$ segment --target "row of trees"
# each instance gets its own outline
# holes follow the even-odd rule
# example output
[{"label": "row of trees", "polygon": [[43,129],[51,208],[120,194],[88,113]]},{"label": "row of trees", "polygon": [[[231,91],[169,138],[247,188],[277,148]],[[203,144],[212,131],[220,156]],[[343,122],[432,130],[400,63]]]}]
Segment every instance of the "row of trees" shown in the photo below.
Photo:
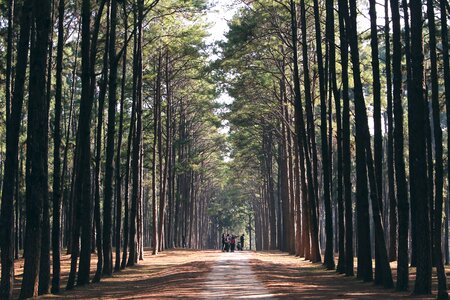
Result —
[{"label": "row of trees", "polygon": [[[396,290],[408,290],[410,267],[417,267],[414,294],[429,294],[432,290],[432,266],[436,266],[438,281],[438,297],[448,297],[444,263],[449,261],[448,235],[447,200],[450,177],[446,169],[449,137],[442,132],[448,131],[447,121],[450,111],[450,94],[447,17],[449,12],[448,1],[390,0],[380,3],[370,0],[367,5],[353,0],[259,1],[245,4],[231,22],[227,40],[220,45],[222,77],[231,96],[237,100],[228,107],[233,162],[254,184],[243,188],[253,198],[257,249],[280,249],[316,262],[323,262],[325,267],[350,276],[354,275],[354,256],[357,256],[356,277],[389,288],[395,286],[389,262],[397,261]],[[335,266],[335,252],[339,257]],[[375,271],[371,265],[375,258]]]},{"label": "row of trees", "polygon": [[[215,114],[217,107],[215,101],[216,87],[212,81],[203,39],[206,35],[206,25],[203,17],[206,1],[195,1],[45,0],[9,0],[1,2],[2,49],[8,49],[2,57],[2,78],[0,139],[1,169],[1,274],[0,299],[12,299],[14,284],[14,262],[23,252],[24,266],[20,298],[26,298],[48,293],[58,293],[61,288],[61,263],[62,249],[66,249],[71,258],[67,289],[97,281],[143,259],[143,247],[151,247],[154,255],[167,248],[178,246],[185,240],[189,247],[202,248],[217,240],[217,229],[207,213],[209,202],[220,187],[214,175],[221,156],[223,137],[217,132],[220,122]],[[98,257],[95,276],[90,278],[91,262],[94,255]]]}]

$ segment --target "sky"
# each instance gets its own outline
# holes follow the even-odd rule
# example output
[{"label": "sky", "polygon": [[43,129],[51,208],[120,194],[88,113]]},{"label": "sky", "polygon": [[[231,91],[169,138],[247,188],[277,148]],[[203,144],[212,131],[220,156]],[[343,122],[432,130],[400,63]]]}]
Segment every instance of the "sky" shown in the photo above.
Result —
[{"label": "sky", "polygon": [[[208,31],[210,35],[205,41],[208,45],[225,39],[225,35],[229,29],[228,25],[228,21],[230,21],[241,5],[239,0],[210,0],[209,3],[210,9],[207,13],[206,18],[211,25]],[[217,101],[220,103],[228,104],[232,103],[233,99],[225,92],[224,92],[218,97]],[[213,60],[217,58],[212,53],[210,59]]]},{"label": "sky", "polygon": [[224,39],[224,34],[228,31],[228,27],[227,22],[232,19],[233,16],[237,11],[239,7],[239,1],[233,0],[210,0],[209,3],[210,9],[207,14],[207,21],[213,25],[209,29],[210,37],[205,42],[211,43],[220,40]]},{"label": "sky", "polygon": [[[225,35],[229,28],[227,23],[231,20],[233,16],[243,4],[242,5],[242,0],[209,0],[209,4],[210,8],[206,15],[206,19],[211,25],[208,30],[209,34],[205,41],[208,44],[212,44],[218,41],[225,39]],[[358,28],[359,32],[364,32],[370,28],[370,22],[368,14],[368,7],[366,3],[364,6],[359,8],[362,13],[363,14],[358,16]],[[226,91],[219,95],[216,101],[223,104],[229,104],[233,102],[233,100]],[[378,2],[376,7],[378,24],[384,24],[384,7]],[[229,133],[229,128],[225,122],[219,132],[225,133]],[[372,132],[373,130],[373,120],[369,120],[369,126]],[[213,60],[218,57],[211,53],[210,59]]]}]

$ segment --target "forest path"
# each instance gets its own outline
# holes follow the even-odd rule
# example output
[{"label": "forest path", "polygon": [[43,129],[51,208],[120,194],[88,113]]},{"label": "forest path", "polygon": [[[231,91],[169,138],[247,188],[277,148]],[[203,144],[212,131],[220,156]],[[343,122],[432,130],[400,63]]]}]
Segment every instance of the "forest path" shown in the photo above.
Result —
[{"label": "forest path", "polygon": [[[145,259],[137,265],[116,273],[111,277],[105,278],[99,283],[76,288],[70,291],[64,291],[58,295],[46,295],[40,299],[411,299],[410,292],[401,293],[376,287],[371,283],[364,283],[352,277],[346,277],[324,269],[321,264],[314,264],[294,256],[279,252],[252,252],[248,251],[231,253],[225,253],[215,250],[200,251],[196,250],[179,249],[165,251],[153,257],[150,251],[145,251]],[[62,261],[62,287],[65,287],[71,256],[64,255]],[[20,286],[22,259],[16,263],[16,296]],[[92,257],[91,274],[95,274],[96,262],[95,253]],[[414,298],[417,299],[434,299],[435,296]],[[411,280],[412,286],[414,273],[412,269]],[[395,264],[392,264],[393,269],[395,274]]]},{"label": "forest path", "polygon": [[236,252],[232,253],[224,252],[219,255],[207,277],[204,284],[206,288],[201,297],[208,299],[266,299],[273,298],[273,296],[257,277],[254,271],[250,265],[250,259],[252,258],[252,254],[248,252]]}]

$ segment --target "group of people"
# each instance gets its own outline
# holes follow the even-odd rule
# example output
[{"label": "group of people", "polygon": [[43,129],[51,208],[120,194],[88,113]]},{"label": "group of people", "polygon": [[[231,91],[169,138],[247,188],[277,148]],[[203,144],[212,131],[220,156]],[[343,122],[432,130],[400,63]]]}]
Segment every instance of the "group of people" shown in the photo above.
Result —
[{"label": "group of people", "polygon": [[227,234],[223,233],[222,236],[222,251],[225,252],[234,252],[237,248],[237,250],[242,251],[244,247],[244,245],[245,237],[243,233],[239,238],[239,242],[236,242],[238,237],[233,234]]}]

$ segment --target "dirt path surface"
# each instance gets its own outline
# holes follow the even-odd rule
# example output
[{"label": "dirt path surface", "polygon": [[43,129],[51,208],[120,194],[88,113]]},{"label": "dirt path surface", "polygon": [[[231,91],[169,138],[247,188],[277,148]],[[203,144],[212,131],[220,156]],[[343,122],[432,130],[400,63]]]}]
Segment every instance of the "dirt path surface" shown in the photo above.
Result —
[{"label": "dirt path surface", "polygon": [[206,290],[202,293],[202,297],[206,299],[268,299],[273,298],[273,296],[257,277],[253,269],[251,268],[250,259],[254,254],[246,252],[227,253],[225,252],[220,254],[217,259],[206,279],[205,286]]},{"label": "dirt path surface", "polygon": [[[348,277],[338,274],[334,271],[328,271],[320,264],[314,264],[294,256],[283,253],[277,252],[270,253],[266,252],[252,254],[251,265],[257,275],[264,284],[274,296],[279,299],[384,299],[436,299],[435,295],[416,297],[411,296],[411,291],[414,285],[414,269],[410,270],[410,292],[397,292],[393,289],[384,289],[380,287],[376,287],[372,282],[365,283],[353,277]],[[436,291],[436,278],[433,276],[433,291]],[[396,276],[395,263],[391,263],[391,268],[393,269],[394,277]]]},{"label": "dirt path surface", "polygon": [[[327,271],[319,264],[312,264],[301,259],[278,252],[269,253],[265,252],[247,252],[225,253],[213,251],[170,250],[153,257],[149,251],[145,253],[145,259],[136,266],[116,273],[111,277],[105,278],[99,283],[81,287],[77,287],[73,290],[64,292],[58,295],[47,295],[39,299],[400,299],[412,299],[410,293],[401,293],[376,287],[371,283],[366,283],[337,274],[333,271]],[[69,256],[63,256],[62,287],[65,287],[68,272]],[[23,262],[19,260],[16,267],[17,273],[16,279],[20,280]],[[96,265],[93,254],[93,261],[91,265],[92,276],[94,274]],[[20,282],[16,282],[16,296],[20,287]],[[435,299],[431,296],[414,299]],[[413,287],[414,283],[412,279],[409,287]]]},{"label": "dirt path surface", "polygon": [[[39,299],[171,299],[175,298],[184,299],[198,299],[202,292],[204,279],[210,271],[217,257],[217,251],[206,251],[172,250],[163,252],[155,256],[151,255],[151,251],[145,251],[144,260],[139,262],[139,264],[121,271],[108,278],[103,278],[100,283],[92,284],[86,286],[78,287],[70,291],[65,291],[58,295],[47,295]],[[96,261],[91,264],[91,271],[92,275],[95,273]],[[67,276],[63,276],[62,287],[65,287]]]}]

